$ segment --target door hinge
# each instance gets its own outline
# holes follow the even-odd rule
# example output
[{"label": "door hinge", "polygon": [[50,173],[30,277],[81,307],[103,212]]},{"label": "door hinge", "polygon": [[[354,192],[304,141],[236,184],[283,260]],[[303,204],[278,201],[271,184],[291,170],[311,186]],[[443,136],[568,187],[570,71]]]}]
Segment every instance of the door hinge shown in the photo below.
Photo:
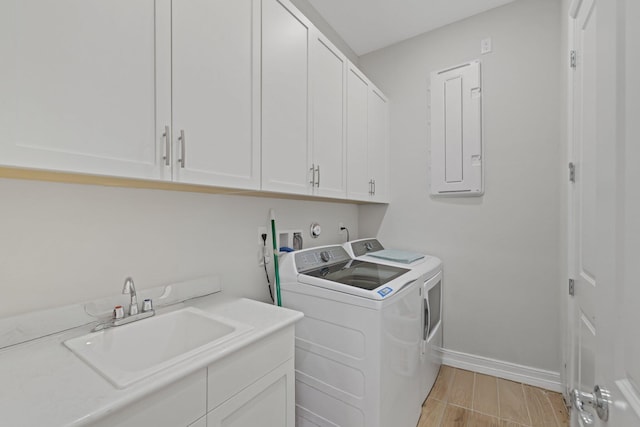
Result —
[{"label": "door hinge", "polygon": [[575,294],[575,283],[574,279],[569,279],[569,294],[570,296],[574,296]]},{"label": "door hinge", "polygon": [[569,178],[570,182],[575,183],[575,164],[572,162],[570,162],[568,166],[569,168]]},{"label": "door hinge", "polygon": [[577,65],[577,54],[575,50],[571,50],[570,53],[570,67],[574,69],[576,69]]}]

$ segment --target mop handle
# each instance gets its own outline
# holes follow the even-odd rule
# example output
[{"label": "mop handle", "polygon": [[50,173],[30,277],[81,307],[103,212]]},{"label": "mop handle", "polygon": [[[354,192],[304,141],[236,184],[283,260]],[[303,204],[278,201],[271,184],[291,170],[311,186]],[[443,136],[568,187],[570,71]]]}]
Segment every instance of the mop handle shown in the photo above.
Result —
[{"label": "mop handle", "polygon": [[281,301],[280,282],[279,272],[278,255],[276,235],[275,216],[273,210],[270,210],[271,223],[272,239],[274,254],[274,265],[275,277],[276,297],[276,301],[278,306],[282,305]]}]

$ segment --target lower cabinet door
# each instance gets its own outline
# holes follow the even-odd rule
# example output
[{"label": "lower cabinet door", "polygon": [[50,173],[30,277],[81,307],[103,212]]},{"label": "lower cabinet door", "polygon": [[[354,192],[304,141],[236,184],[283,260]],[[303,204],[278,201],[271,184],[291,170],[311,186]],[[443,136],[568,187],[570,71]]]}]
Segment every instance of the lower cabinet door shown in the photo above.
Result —
[{"label": "lower cabinet door", "polygon": [[213,427],[294,427],[295,421],[294,368],[294,363],[292,358],[247,387],[228,400],[211,411],[207,415],[207,427]]},{"label": "lower cabinet door", "polygon": [[206,369],[201,369],[154,393],[142,399],[114,412],[113,414],[91,424],[92,427],[139,427],[143,426],[164,427],[178,427],[189,426],[196,420],[203,419],[206,412],[207,376]]}]

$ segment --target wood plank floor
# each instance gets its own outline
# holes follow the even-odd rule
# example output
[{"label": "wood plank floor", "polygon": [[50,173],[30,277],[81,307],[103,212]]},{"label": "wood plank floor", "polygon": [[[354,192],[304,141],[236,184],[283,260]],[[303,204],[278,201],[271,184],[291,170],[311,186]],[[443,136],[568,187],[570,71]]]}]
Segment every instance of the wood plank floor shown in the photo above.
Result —
[{"label": "wood plank floor", "polygon": [[569,427],[568,415],[561,395],[547,390],[494,377],[446,366],[442,366],[435,384],[423,406],[418,427]]}]

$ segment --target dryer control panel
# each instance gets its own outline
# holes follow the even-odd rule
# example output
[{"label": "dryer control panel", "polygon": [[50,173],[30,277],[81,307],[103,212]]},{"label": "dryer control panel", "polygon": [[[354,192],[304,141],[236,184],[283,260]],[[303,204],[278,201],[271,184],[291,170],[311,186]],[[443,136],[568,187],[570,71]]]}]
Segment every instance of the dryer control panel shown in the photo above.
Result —
[{"label": "dryer control panel", "polygon": [[371,252],[375,252],[383,250],[384,248],[380,242],[374,238],[366,239],[354,241],[350,243],[352,251],[354,252],[355,257],[361,256]]}]

